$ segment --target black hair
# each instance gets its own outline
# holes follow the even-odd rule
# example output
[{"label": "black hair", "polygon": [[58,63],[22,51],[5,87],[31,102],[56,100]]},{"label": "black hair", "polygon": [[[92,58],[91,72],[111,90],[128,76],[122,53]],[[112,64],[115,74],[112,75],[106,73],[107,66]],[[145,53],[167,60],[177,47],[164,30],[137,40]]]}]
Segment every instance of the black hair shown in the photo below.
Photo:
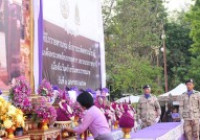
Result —
[{"label": "black hair", "polygon": [[85,91],[81,91],[83,92],[77,97],[77,102],[79,102],[81,106],[86,107],[84,108],[88,109],[94,105],[93,96],[92,98],[91,94]]},{"label": "black hair", "polygon": [[70,89],[67,85],[65,88],[66,91],[69,91]]},{"label": "black hair", "polygon": [[186,79],[185,84],[190,83],[194,83],[193,79],[188,79],[190,80],[187,80]]},{"label": "black hair", "polygon": [[145,85],[144,84],[143,89],[151,88],[150,85]]}]

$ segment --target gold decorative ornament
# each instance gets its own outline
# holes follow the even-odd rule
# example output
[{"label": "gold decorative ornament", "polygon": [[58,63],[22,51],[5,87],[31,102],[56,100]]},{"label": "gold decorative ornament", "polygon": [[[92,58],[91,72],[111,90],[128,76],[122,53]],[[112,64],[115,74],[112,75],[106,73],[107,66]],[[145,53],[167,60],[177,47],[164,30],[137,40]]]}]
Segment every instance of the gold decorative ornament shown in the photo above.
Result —
[{"label": "gold decorative ornament", "polygon": [[12,127],[8,129],[6,129],[7,134],[7,138],[12,139],[15,137],[14,134],[15,129],[16,128]]},{"label": "gold decorative ornament", "polygon": [[44,120],[42,123],[42,130],[44,130],[45,131],[49,129],[48,126],[48,120]]},{"label": "gold decorative ornament", "polygon": [[114,125],[114,129],[118,129],[119,127],[119,121],[115,121]]},{"label": "gold decorative ornament", "polygon": [[122,130],[124,134],[124,139],[130,139],[131,137],[131,132],[132,128],[122,128]]}]

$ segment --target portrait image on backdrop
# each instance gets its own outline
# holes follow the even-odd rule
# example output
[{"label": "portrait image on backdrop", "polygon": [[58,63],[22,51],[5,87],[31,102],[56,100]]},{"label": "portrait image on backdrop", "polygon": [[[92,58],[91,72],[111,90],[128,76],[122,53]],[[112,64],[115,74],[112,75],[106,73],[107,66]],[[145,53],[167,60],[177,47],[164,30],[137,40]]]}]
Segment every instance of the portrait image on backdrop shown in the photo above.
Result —
[{"label": "portrait image on backdrop", "polygon": [[29,81],[30,79],[30,0],[0,0],[0,43],[1,41],[0,50],[0,86],[2,90],[8,90],[15,78],[21,76],[19,75],[24,75]]}]

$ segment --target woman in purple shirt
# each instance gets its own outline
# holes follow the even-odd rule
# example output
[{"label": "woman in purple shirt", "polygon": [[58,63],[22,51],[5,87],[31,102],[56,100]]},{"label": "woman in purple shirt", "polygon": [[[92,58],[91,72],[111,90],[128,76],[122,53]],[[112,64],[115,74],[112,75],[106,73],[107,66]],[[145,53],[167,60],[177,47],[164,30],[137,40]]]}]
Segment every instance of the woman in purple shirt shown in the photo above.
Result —
[{"label": "woman in purple shirt", "polygon": [[88,92],[84,91],[77,97],[77,102],[81,105],[84,110],[86,110],[86,112],[83,118],[82,124],[81,124],[77,127],[73,129],[67,129],[68,132],[77,133],[77,134],[81,134],[89,128],[89,129],[93,136],[95,140],[113,140],[113,138],[111,134],[111,130],[110,129],[107,121],[106,118],[102,112],[95,106],[94,107],[94,102],[92,97]]}]

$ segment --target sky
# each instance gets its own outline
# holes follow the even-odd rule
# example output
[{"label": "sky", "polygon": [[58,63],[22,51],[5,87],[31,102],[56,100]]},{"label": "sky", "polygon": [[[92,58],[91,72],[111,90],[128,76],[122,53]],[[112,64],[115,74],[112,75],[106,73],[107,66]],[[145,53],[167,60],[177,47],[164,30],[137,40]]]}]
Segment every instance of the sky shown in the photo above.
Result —
[{"label": "sky", "polygon": [[[175,11],[179,11],[186,10],[186,11],[190,8],[191,4],[194,4],[194,0],[162,0],[165,1],[165,4],[164,4],[168,11],[170,12]],[[103,4],[104,3],[108,1],[111,1],[109,0],[102,0]]]},{"label": "sky", "polygon": [[[162,0],[164,1],[164,5],[168,13],[168,17],[173,19],[177,17],[177,12],[183,11],[187,11],[191,8],[189,7],[194,4],[194,0]],[[104,4],[109,1],[112,1],[110,0],[102,0],[102,1]],[[109,4],[110,6],[110,3],[106,3]]]},{"label": "sky", "polygon": [[191,4],[195,3],[191,1],[193,0],[164,0],[168,2],[165,3],[165,6],[169,12],[178,11],[180,11],[185,10],[183,11],[187,10],[186,11],[190,8]]}]

